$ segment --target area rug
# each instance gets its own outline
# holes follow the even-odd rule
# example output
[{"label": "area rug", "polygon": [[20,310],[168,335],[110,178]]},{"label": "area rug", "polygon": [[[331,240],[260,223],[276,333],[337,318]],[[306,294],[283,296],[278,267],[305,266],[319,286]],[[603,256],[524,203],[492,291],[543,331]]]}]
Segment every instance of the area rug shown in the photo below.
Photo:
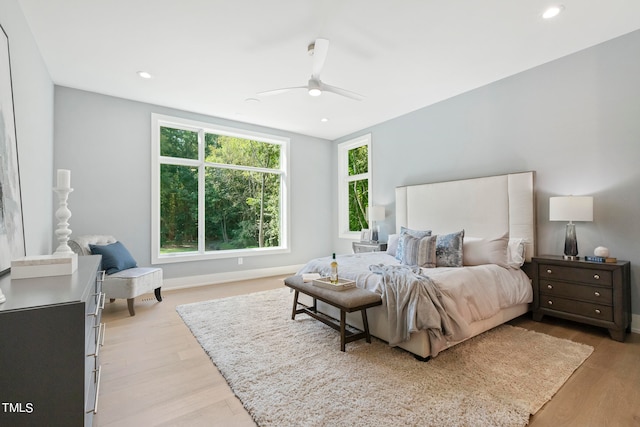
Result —
[{"label": "area rug", "polygon": [[287,288],[251,294],[178,306],[177,311],[258,425],[265,426],[523,426],[556,392],[593,351],[592,347],[507,325],[503,325],[445,351],[427,362],[418,361],[411,354],[376,339],[369,345],[363,340],[348,344],[346,353],[339,351],[339,333],[302,313],[291,321],[292,295]]}]

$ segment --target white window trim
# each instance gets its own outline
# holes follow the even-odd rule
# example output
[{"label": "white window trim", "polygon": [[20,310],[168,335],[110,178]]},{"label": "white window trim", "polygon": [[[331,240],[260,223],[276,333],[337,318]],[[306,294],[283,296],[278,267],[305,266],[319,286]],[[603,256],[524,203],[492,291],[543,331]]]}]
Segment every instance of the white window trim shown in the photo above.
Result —
[{"label": "white window trim", "polygon": [[[371,134],[369,133],[339,144],[338,149],[338,212],[339,238],[360,240],[360,231],[349,231],[349,217],[348,199],[349,195],[348,186],[349,182],[356,180],[368,179],[368,186],[369,202],[371,202],[372,194],[372,163]],[[368,173],[350,176],[348,176],[348,154],[349,150],[367,145],[368,161]]]},{"label": "white window trim", "polygon": [[[290,253],[290,223],[289,180],[290,138],[283,137],[235,128],[227,127],[209,123],[152,113],[151,128],[151,153],[152,157],[151,178],[151,252],[152,264],[158,264],[204,260],[232,258]],[[281,190],[281,231],[280,246],[271,248],[258,248],[214,251],[204,252],[204,237],[199,235],[204,232],[204,227],[198,227],[199,237],[199,253],[183,253],[160,255],[160,170],[161,160],[159,139],[160,141],[160,126],[167,126],[203,132],[207,132],[244,138],[279,144],[282,148],[280,161],[282,173]],[[200,166],[200,160],[172,159],[172,163],[190,165],[196,164]],[[199,181],[199,203],[204,204],[204,184]],[[199,206],[199,222],[204,221],[204,206]],[[204,150],[204,139],[202,135],[199,139],[200,150]],[[199,174],[202,180],[205,174]],[[255,170],[261,168],[249,168]]]}]

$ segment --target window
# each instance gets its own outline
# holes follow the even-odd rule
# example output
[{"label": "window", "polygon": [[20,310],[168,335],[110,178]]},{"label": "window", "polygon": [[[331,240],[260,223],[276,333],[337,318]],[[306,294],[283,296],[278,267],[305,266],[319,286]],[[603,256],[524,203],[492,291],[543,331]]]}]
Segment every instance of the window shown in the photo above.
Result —
[{"label": "window", "polygon": [[153,263],[231,257],[288,252],[287,193],[288,139],[209,124],[153,114],[152,119],[153,177],[152,249]]},{"label": "window", "polygon": [[343,238],[359,238],[361,230],[368,228],[366,209],[369,203],[369,196],[371,192],[371,178],[372,174],[371,161],[371,134],[366,135],[343,143],[338,145],[339,219],[339,236]]}]

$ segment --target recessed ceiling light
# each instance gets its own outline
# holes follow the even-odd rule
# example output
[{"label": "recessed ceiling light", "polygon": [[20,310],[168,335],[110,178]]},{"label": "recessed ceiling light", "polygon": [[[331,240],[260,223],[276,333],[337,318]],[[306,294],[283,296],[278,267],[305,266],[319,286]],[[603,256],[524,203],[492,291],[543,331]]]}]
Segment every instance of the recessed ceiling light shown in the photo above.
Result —
[{"label": "recessed ceiling light", "polygon": [[542,15],[543,19],[550,19],[555,17],[561,13],[564,9],[564,5],[555,5],[546,9]]},{"label": "recessed ceiling light", "polygon": [[137,73],[141,78],[148,79],[152,78],[152,76],[149,72],[143,71],[138,71]]},{"label": "recessed ceiling light", "polygon": [[321,119],[320,121],[324,123],[329,121],[329,119],[325,117],[326,118],[321,118]]}]

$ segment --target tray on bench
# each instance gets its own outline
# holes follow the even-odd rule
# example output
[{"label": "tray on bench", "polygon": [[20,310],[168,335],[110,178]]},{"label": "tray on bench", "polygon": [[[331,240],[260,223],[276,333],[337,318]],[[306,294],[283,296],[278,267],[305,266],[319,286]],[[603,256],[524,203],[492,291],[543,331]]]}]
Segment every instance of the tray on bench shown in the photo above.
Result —
[{"label": "tray on bench", "polygon": [[356,285],[355,281],[350,280],[346,279],[338,278],[338,283],[332,283],[329,277],[320,277],[322,278],[312,280],[312,284],[315,286],[322,287],[320,288],[330,289],[338,291],[342,291],[347,289],[354,288]]}]

